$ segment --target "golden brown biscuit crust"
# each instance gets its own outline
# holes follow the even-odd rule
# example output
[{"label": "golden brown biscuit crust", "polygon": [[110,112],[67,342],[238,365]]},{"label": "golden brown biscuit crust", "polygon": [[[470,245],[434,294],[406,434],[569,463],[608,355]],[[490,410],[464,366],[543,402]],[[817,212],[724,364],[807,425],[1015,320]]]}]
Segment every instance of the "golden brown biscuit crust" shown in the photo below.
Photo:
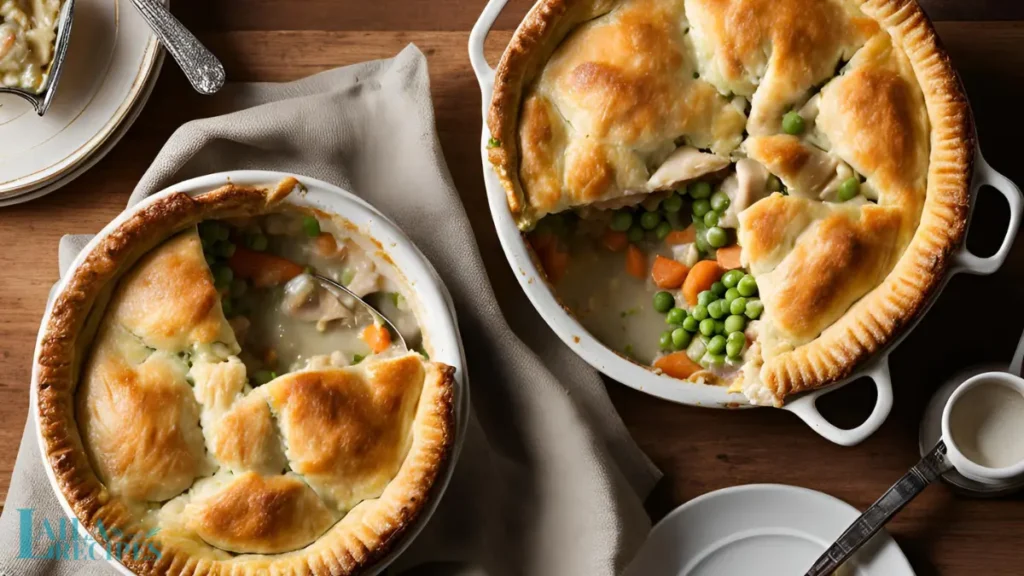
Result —
[{"label": "golden brown biscuit crust", "polygon": [[[43,452],[55,476],[56,483],[81,523],[100,544],[107,544],[99,527],[116,527],[131,538],[123,542],[121,562],[138,574],[241,575],[271,572],[333,576],[355,574],[385,556],[394,542],[414,523],[428,503],[434,483],[451,456],[454,440],[454,368],[430,362],[414,420],[413,443],[397,475],[378,499],[361,502],[323,536],[301,551],[269,556],[249,555],[236,557],[174,534],[146,536],[150,524],[139,509],[112,493],[98,477],[85,452],[75,418],[75,395],[82,362],[102,317],[101,310],[110,288],[122,273],[161,242],[204,219],[248,216],[271,211],[298,183],[291,179],[272,190],[231,185],[193,197],[182,193],[167,195],[136,212],[84,256],[84,261],[65,278],[44,325],[37,354],[38,417]],[[132,555],[132,551],[151,550],[147,545],[155,545],[160,552],[158,559],[152,554]]]}]

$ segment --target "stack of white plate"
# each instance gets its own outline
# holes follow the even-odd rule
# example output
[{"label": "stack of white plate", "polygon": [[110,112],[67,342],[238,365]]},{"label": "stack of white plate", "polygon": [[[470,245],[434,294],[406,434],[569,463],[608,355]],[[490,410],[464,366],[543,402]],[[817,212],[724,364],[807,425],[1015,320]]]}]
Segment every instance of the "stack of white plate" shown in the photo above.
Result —
[{"label": "stack of white plate", "polygon": [[44,117],[37,116],[29,104],[14,96],[0,93],[0,207],[22,203],[54,191],[72,180],[99,161],[121,138],[139,114],[151,92],[163,60],[163,52],[149,28],[128,0],[76,0],[73,26],[69,49],[56,96],[51,107]]}]

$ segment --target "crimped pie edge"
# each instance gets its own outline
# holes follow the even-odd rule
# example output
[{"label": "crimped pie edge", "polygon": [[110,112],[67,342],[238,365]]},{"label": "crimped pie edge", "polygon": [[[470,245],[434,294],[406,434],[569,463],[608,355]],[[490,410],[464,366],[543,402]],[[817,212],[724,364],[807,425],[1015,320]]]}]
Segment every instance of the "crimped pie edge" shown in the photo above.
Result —
[{"label": "crimped pie edge", "polygon": [[[857,301],[842,317],[811,342],[768,360],[760,369],[761,384],[747,394],[755,403],[782,406],[785,397],[818,388],[850,376],[854,368],[880,349],[921,311],[942,282],[951,260],[964,238],[970,204],[970,188],[976,144],[971,113],[962,85],[928,18],[915,0],[855,0],[863,12],[877,21],[907,55],[923,94],[931,128],[926,197],[919,226],[905,251],[881,284]],[[518,177],[518,127],[520,103],[525,86],[532,80],[564,37],[561,26],[571,27],[616,3],[606,0],[539,0],[520,24],[496,68],[493,96],[487,119],[492,138],[498,139],[497,145],[488,148],[488,157],[506,192],[510,210],[521,229],[534,223]]]}]

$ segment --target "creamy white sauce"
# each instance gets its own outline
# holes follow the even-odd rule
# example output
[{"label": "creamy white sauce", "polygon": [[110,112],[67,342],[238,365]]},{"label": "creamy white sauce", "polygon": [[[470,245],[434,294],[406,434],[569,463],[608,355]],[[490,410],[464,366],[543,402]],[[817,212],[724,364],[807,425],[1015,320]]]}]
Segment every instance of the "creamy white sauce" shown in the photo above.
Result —
[{"label": "creamy white sauce", "polygon": [[[594,245],[591,238],[578,236],[569,239],[569,249],[572,258],[564,276],[555,287],[557,295],[589,332],[608,347],[641,363],[651,364],[659,353],[659,335],[669,328],[665,323],[665,315],[653,309],[653,295],[658,291],[650,277],[640,280],[625,273],[625,252],[612,252]],[[663,246],[647,254],[651,262],[658,253],[671,259],[671,251]]]},{"label": "creamy white sauce", "polygon": [[54,42],[56,35],[56,26],[61,4],[61,0],[0,0],[0,84],[32,91],[40,91],[44,87],[50,62],[53,57]]},{"label": "creamy white sauce", "polygon": [[1024,396],[1015,389],[997,381],[986,381],[968,390],[957,401],[950,412],[950,435],[964,456],[979,465],[991,468],[1001,468],[1011,466],[1024,460]]}]

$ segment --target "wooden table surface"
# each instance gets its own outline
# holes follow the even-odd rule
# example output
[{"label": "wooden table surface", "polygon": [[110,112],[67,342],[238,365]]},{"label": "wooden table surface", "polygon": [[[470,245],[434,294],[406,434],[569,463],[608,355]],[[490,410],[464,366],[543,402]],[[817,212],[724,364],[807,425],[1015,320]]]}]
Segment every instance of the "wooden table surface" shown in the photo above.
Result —
[{"label": "wooden table surface", "polygon": [[[788,412],[769,410],[730,412],[674,406],[609,381],[610,394],[636,441],[667,476],[648,503],[655,521],[676,505],[712,490],[747,483],[785,483],[823,491],[864,509],[918,459],[918,423],[926,400],[939,383],[967,366],[1008,361],[1024,325],[1024,306],[1010,301],[1023,293],[1024,252],[1017,245],[1004,269],[990,277],[956,277],[922,324],[891,357],[896,406],[882,430],[855,449],[828,444]],[[503,307],[524,298],[503,257],[487,210],[478,151],[480,96],[465,52],[469,31],[484,2],[475,0],[173,0],[173,10],[224,62],[231,81],[289,81],[329,68],[393,55],[411,41],[423,50],[429,61],[438,129],[446,158],[469,214],[492,281]],[[209,114],[208,101],[194,94],[169,59],[148,105],[122,142],[94,168],[60,191],[34,202],[0,211],[0,371],[0,506],[4,501],[27,413],[32,349],[49,287],[57,278],[57,246],[61,234],[96,232],[122,209],[136,182],[173,130],[183,122]],[[983,150],[991,164],[1018,182],[1024,182],[1019,140],[1024,132],[1024,49],[1024,3],[1001,0],[925,0],[925,5],[962,76],[973,105]],[[1024,503],[1018,498],[982,501],[958,497],[942,485],[931,487],[888,527],[920,575],[1018,575],[1024,573]],[[1002,197],[983,193],[967,244],[981,253],[992,253],[1007,219]],[[870,388],[855,385],[821,402],[838,423],[856,424],[873,400]],[[511,0],[487,43],[494,62],[532,0]]]}]

